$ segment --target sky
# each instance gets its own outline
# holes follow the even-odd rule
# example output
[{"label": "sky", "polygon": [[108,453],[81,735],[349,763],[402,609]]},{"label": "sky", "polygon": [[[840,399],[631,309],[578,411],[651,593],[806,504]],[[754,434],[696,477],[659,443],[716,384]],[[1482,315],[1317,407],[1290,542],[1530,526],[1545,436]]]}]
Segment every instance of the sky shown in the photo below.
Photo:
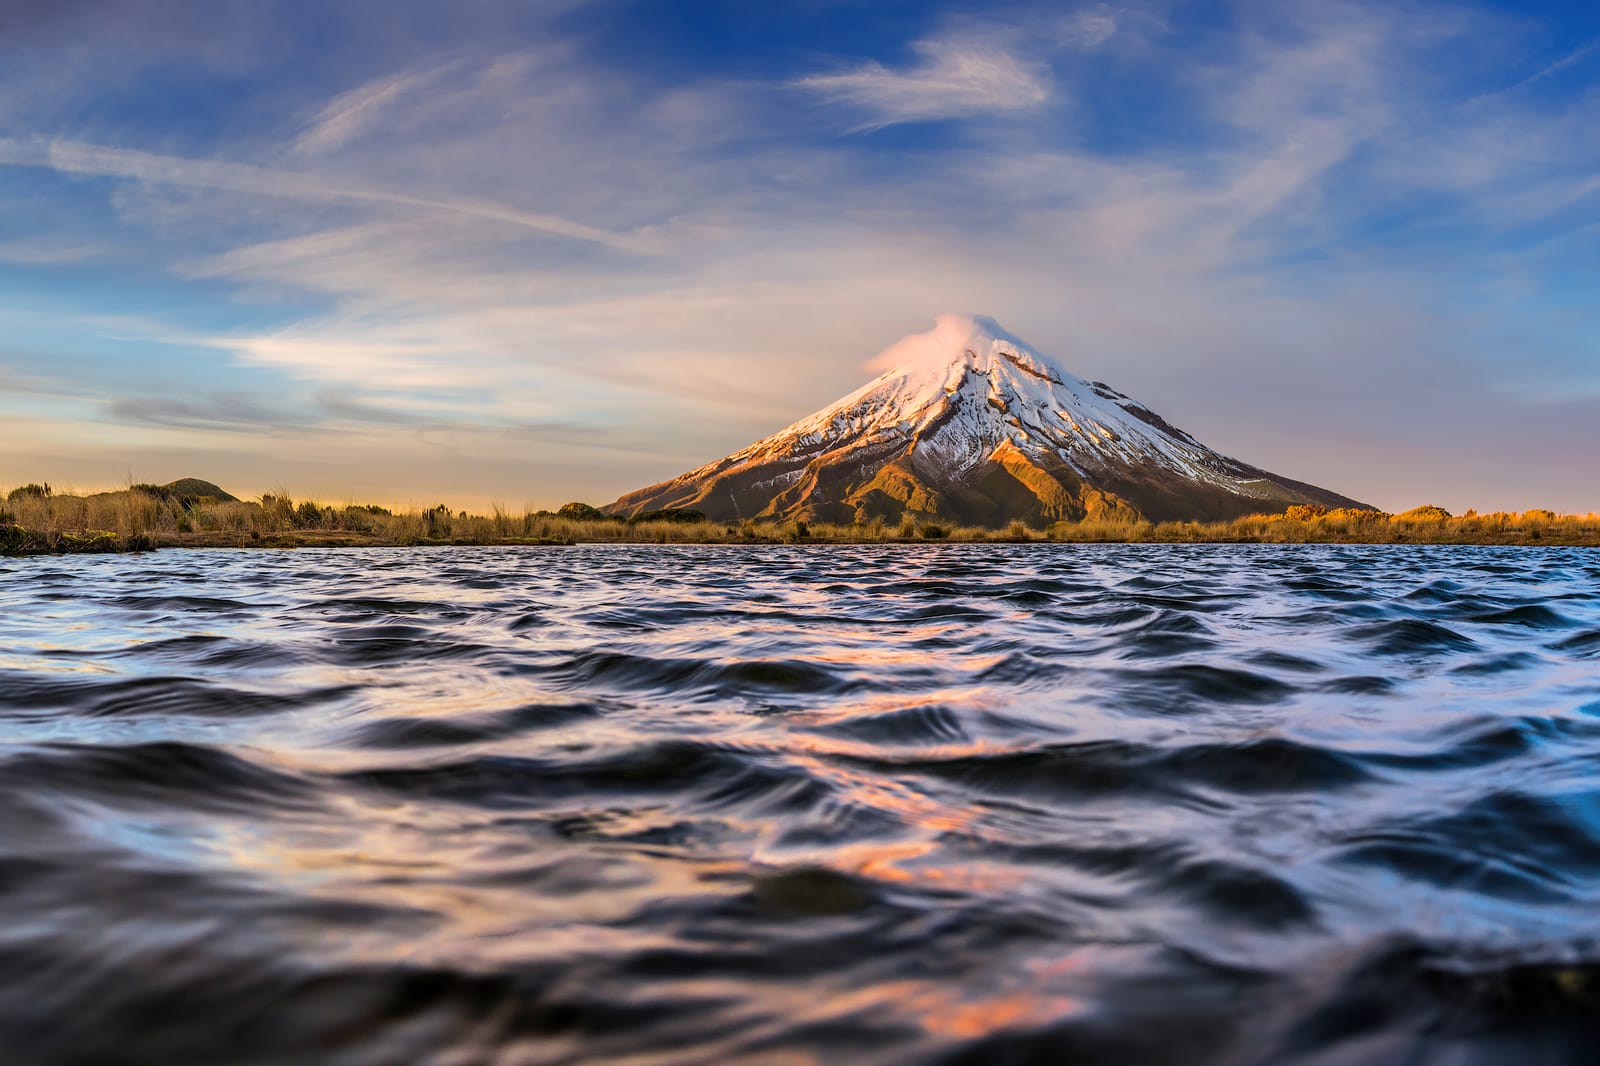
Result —
[{"label": "sky", "polygon": [[1075,374],[1111,383],[1223,453],[1381,506],[1600,511],[1600,6],[1591,1],[1290,0],[945,3],[902,0],[328,0],[0,0],[0,488],[36,479],[86,490],[197,475],[236,492],[458,508],[603,503],[763,438],[862,384],[874,355],[945,311],[988,315]]}]

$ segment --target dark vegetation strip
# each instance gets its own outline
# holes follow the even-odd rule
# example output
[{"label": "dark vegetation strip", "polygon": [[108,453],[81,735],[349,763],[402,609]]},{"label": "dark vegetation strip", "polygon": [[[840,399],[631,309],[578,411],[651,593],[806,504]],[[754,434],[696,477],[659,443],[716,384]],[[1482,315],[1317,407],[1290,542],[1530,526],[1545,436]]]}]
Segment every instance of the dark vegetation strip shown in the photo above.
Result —
[{"label": "dark vegetation strip", "polygon": [[1600,546],[1600,515],[1559,515],[1547,510],[1454,515],[1436,506],[1423,506],[1399,514],[1297,505],[1280,514],[1248,516],[1226,522],[1151,522],[1134,519],[1092,519],[1035,526],[1016,521],[1001,529],[954,527],[927,516],[846,525],[785,521],[715,522],[694,510],[670,509],[622,519],[577,502],[553,511],[510,512],[498,507],[485,515],[439,507],[401,512],[371,505],[328,505],[279,493],[253,501],[237,500],[208,483],[189,479],[166,486],[135,485],[123,490],[86,496],[54,494],[46,484],[14,488],[0,505],[0,555],[122,552],[171,547],[351,547],[433,545],[568,545],[582,543],[900,543],[938,541],[987,542],[1262,543],[1378,543]]}]

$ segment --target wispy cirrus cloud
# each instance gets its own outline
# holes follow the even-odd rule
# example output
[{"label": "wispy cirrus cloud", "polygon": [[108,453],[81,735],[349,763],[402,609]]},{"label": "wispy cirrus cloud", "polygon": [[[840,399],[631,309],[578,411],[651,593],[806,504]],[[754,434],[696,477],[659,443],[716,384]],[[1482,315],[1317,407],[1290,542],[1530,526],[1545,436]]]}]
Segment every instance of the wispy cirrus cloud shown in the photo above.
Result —
[{"label": "wispy cirrus cloud", "polygon": [[382,122],[403,104],[440,79],[448,68],[441,67],[423,71],[379,78],[337,96],[313,116],[294,138],[289,150],[295,156],[318,156],[337,149],[360,137]]},{"label": "wispy cirrus cloud", "polygon": [[997,42],[953,37],[921,40],[912,45],[917,61],[896,69],[873,60],[849,69],[803,77],[794,86],[860,116],[855,128],[864,131],[903,123],[1019,113],[1035,109],[1050,100],[1054,89],[1047,68],[1026,59]]},{"label": "wispy cirrus cloud", "polygon": [[308,429],[318,426],[318,421],[306,412],[268,405],[247,394],[223,393],[204,397],[182,398],[167,396],[127,396],[114,398],[105,406],[106,413],[115,421],[163,427],[253,434]]},{"label": "wispy cirrus cloud", "polygon": [[61,173],[129,179],[147,184],[229,191],[263,197],[318,202],[347,202],[457,214],[637,253],[648,251],[647,240],[585,224],[554,214],[527,210],[489,200],[463,196],[414,194],[361,179],[314,172],[265,167],[245,163],[179,157],[132,149],[65,140],[36,140],[0,139],[0,165],[45,168]]},{"label": "wispy cirrus cloud", "polygon": [[114,252],[117,246],[112,242],[101,240],[78,240],[49,237],[34,237],[0,241],[0,262],[24,265],[47,266],[79,263],[103,257]]},{"label": "wispy cirrus cloud", "polygon": [[1513,88],[1524,88],[1541,82],[1595,56],[1600,50],[1600,40],[1595,40],[1573,50],[1544,66],[1534,73],[1516,84]]},{"label": "wispy cirrus cloud", "polygon": [[912,61],[894,66],[875,60],[806,75],[789,85],[855,116],[852,131],[863,132],[906,123],[997,117],[1021,118],[1061,100],[1065,90],[1052,65],[1059,58],[1081,56],[1104,48],[1130,25],[1148,28],[1161,22],[1149,14],[1101,3],[1062,13],[1048,12],[1013,13],[1010,18],[964,16],[945,20],[943,30],[911,42]]},{"label": "wispy cirrus cloud", "polygon": [[460,110],[475,105],[499,108],[525,83],[529,73],[537,67],[560,66],[572,61],[570,49],[558,43],[548,43],[536,48],[528,48],[488,58],[457,58],[398,73],[378,76],[334,97],[306,121],[293,138],[288,151],[296,157],[312,158],[330,155],[368,138],[400,139],[428,132],[429,123],[454,121]]},{"label": "wispy cirrus cloud", "polygon": [[[1052,36],[1064,46],[1082,49],[1094,49],[1106,44],[1121,30],[1129,14],[1103,2],[1095,6],[1066,14],[1055,21]],[[1149,21],[1149,15],[1134,15],[1135,21]]]}]

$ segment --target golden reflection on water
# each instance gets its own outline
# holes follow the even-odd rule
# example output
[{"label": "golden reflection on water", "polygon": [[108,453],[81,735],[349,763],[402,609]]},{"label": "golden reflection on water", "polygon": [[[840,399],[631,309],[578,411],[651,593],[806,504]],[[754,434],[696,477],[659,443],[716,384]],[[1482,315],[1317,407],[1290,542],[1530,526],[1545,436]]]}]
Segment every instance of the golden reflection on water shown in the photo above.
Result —
[{"label": "golden reflection on water", "polygon": [[1078,998],[1029,986],[1038,977],[1033,967],[1022,965],[1002,979],[998,988],[981,989],[928,980],[906,979],[884,982],[831,996],[815,1010],[823,1017],[837,1018],[876,1013],[902,1017],[931,1037],[972,1040],[1010,1029],[1034,1029],[1057,1023],[1085,1012],[1087,1005]]},{"label": "golden reflection on water", "polygon": [[[384,953],[418,963],[474,965],[568,955],[604,949],[639,950],[671,939],[625,927],[628,920],[646,908],[672,898],[702,899],[714,894],[735,895],[749,885],[747,864],[738,860],[647,854],[627,845],[558,840],[530,819],[481,818],[447,822],[410,806],[383,813],[372,811],[302,833],[279,830],[266,834],[240,823],[217,842],[230,868],[252,874],[276,889],[301,897],[392,908],[413,926]],[[633,816],[641,825],[652,820],[642,812]],[[480,843],[487,836],[500,841],[492,847]]]}]

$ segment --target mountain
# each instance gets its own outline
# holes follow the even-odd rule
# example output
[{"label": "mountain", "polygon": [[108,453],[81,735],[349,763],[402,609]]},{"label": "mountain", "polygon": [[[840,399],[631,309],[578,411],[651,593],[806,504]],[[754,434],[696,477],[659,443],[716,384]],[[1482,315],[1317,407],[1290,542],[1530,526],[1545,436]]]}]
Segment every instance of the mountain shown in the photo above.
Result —
[{"label": "mountain", "polygon": [[1366,508],[1352,499],[1224,457],[1134,400],[1100,382],[1086,381],[1066,372],[988,318],[944,314],[931,332],[907,337],[879,358],[893,368],[842,400],[755,444],[663,483],[627,494],[602,510],[626,516],[665,508],[694,508],[721,522],[749,518],[840,522],[932,518],[993,527],[1017,520],[1036,525],[1092,517],[1143,517],[1153,520],[1220,520],[1302,504]]}]

